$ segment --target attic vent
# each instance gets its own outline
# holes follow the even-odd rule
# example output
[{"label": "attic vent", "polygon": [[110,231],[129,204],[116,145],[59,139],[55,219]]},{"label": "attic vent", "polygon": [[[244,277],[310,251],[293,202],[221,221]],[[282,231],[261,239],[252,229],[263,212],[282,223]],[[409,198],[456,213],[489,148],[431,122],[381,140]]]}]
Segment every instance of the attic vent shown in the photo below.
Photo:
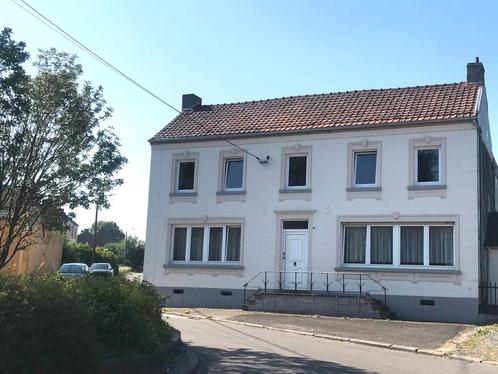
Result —
[{"label": "attic vent", "polygon": [[221,297],[222,296],[232,296],[232,291],[222,290],[220,292]]},{"label": "attic vent", "polygon": [[173,289],[173,294],[184,294],[184,290],[182,289]]}]

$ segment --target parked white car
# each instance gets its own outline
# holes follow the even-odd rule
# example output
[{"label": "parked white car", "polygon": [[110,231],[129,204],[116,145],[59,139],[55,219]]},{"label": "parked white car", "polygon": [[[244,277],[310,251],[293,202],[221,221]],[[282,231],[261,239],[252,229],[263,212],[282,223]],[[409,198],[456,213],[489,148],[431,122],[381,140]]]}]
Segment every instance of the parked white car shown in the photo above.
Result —
[{"label": "parked white car", "polygon": [[59,270],[59,273],[62,275],[72,277],[81,277],[85,276],[89,274],[89,269],[87,265],[83,263],[64,263]]}]

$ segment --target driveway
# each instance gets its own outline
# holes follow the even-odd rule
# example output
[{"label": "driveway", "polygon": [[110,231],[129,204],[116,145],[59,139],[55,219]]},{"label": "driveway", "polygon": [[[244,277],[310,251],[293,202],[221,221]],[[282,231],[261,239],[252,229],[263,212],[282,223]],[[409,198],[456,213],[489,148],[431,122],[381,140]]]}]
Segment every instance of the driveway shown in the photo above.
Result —
[{"label": "driveway", "polygon": [[[355,339],[361,339],[383,343],[401,345],[429,349],[436,349],[441,347],[449,340],[471,326],[462,324],[381,320],[312,316],[254,312],[249,312],[233,309],[220,309],[192,308],[188,310],[188,316],[203,318],[224,319],[261,325],[270,327],[336,336]],[[186,309],[166,308],[167,312],[186,314]]]},{"label": "driveway", "polygon": [[169,315],[168,322],[181,331],[183,340],[200,356],[201,365],[197,373],[266,373],[270,372],[283,373],[340,373],[355,374],[359,373],[402,374],[426,373],[437,374],[489,374],[497,372],[497,367],[492,365],[471,363],[443,358],[389,350],[341,342],[326,340],[311,336],[306,336],[221,322],[209,319],[197,320]]}]

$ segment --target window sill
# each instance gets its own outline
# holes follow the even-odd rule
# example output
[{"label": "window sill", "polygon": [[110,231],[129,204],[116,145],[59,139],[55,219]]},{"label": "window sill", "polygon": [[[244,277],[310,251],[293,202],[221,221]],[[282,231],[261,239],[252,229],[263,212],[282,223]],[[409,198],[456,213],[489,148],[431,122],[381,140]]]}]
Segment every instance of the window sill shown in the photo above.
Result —
[{"label": "window sill", "polygon": [[246,193],[246,191],[244,190],[240,191],[220,191],[216,192],[216,195],[220,196],[233,195],[245,195]]},{"label": "window sill", "polygon": [[195,203],[197,199],[197,192],[175,192],[169,194],[170,200],[170,205],[171,203],[180,202],[186,202]]},{"label": "window sill", "polygon": [[243,270],[245,266],[238,264],[219,264],[199,263],[169,263],[163,265],[163,268],[168,269],[220,269],[239,270]]},{"label": "window sill", "polygon": [[246,191],[244,190],[242,191],[220,191],[216,192],[216,199],[217,203],[221,203],[227,201],[236,201],[245,202],[246,198]]},{"label": "window sill", "polygon": [[381,191],[381,187],[365,187],[355,186],[353,187],[349,187],[345,190],[348,192],[358,192],[375,191]]},{"label": "window sill", "polygon": [[279,200],[295,200],[293,199],[300,200],[311,200],[311,194],[312,190],[308,188],[300,188],[298,189],[280,189],[279,192]]},{"label": "window sill", "polygon": [[348,200],[351,200],[359,198],[373,199],[380,200],[382,197],[382,191],[381,187],[348,187],[346,190]]},{"label": "window sill", "polygon": [[446,198],[446,192],[447,186],[443,184],[438,185],[415,185],[407,186],[408,194],[408,198],[411,199],[418,197],[435,197]]},{"label": "window sill", "polygon": [[408,191],[413,191],[432,190],[442,190],[446,189],[446,185],[440,184],[436,185],[417,185],[409,186],[407,187]]},{"label": "window sill", "polygon": [[343,265],[345,266],[336,267],[335,270],[337,272],[360,272],[364,273],[368,272],[389,273],[412,273],[433,274],[456,275],[461,274],[461,270],[455,269],[449,269],[427,268],[407,268],[401,267],[397,268],[387,267],[356,266],[351,266]]}]

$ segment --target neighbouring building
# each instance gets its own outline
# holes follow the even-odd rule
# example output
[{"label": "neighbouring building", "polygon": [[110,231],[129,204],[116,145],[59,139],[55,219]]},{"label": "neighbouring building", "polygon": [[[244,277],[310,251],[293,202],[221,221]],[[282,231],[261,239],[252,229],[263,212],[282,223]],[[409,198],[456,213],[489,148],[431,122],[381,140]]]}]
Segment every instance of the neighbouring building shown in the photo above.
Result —
[{"label": "neighbouring building", "polygon": [[477,321],[498,301],[490,297],[489,282],[498,282],[498,238],[487,224],[489,216],[498,230],[496,191],[497,166],[492,153],[483,64],[478,60],[467,65],[466,82],[401,88],[353,91],[204,106],[200,97],[192,94],[183,96],[182,112],[151,139],[151,162],[144,277],[168,298],[168,304],[174,306],[240,307],[263,290],[273,290],[273,303],[278,293],[292,295],[310,294],[339,296],[349,290],[368,295],[384,304],[401,318],[452,321]]},{"label": "neighbouring building", "polygon": [[66,234],[68,239],[75,242],[77,241],[78,231],[79,226],[71,217],[67,217],[66,221],[65,222],[66,230]]},{"label": "neighbouring building", "polygon": [[18,251],[8,264],[2,271],[17,274],[27,274],[49,272],[57,271],[61,265],[64,240],[64,236],[60,233],[44,229],[40,229],[34,236],[33,243],[23,250]]}]

